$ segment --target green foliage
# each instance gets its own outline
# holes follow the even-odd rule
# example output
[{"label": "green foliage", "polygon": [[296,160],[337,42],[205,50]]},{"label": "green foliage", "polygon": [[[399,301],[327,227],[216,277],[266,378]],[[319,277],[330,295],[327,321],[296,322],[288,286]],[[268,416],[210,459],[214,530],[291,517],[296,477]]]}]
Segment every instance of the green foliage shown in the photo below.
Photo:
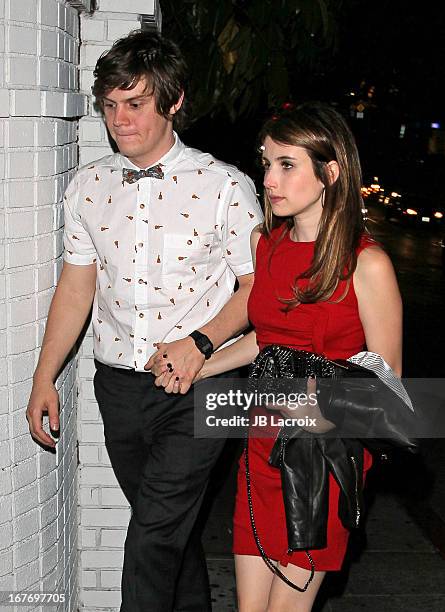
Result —
[{"label": "green foliage", "polygon": [[160,0],[163,17],[163,32],[181,46],[190,66],[190,97],[193,103],[194,119],[218,114],[225,111],[232,121],[254,114],[260,107],[277,105],[288,99],[307,81],[308,75],[319,74],[325,65],[331,61],[336,49],[338,16],[343,0]]}]

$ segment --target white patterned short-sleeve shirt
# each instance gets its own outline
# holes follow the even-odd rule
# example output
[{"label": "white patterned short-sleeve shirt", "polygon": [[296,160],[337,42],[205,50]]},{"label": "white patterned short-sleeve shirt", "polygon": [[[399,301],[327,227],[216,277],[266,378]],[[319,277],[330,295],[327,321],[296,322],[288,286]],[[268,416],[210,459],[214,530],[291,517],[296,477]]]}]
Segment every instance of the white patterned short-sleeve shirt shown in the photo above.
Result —
[{"label": "white patterned short-sleeve shirt", "polygon": [[95,358],[111,366],[141,370],[155,350],[155,344],[183,338],[215,317],[233,293],[235,278],[253,272],[249,238],[252,228],[262,221],[262,213],[256,197],[253,182],[236,168],[220,161],[209,155],[185,146],[175,134],[175,144],[159,161],[165,178],[144,177],[133,183],[122,182],[122,168],[140,170],[121,154],[107,156],[80,169],[68,187],[64,198],[65,226],[64,241],[66,262],[77,265],[97,264],[97,277],[92,316]]}]

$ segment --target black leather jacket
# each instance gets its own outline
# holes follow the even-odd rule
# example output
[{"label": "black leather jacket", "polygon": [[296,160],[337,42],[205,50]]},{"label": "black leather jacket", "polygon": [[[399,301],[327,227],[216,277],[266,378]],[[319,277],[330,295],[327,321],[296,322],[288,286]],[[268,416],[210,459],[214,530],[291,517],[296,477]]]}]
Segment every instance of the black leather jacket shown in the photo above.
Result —
[{"label": "black leather jacket", "polygon": [[286,433],[276,441],[269,462],[281,469],[282,485],[285,510],[289,550],[325,548],[327,544],[327,530],[329,491],[329,472],[333,474],[340,488],[339,516],[344,526],[349,529],[358,527],[363,513],[363,446],[358,440],[327,437],[320,435],[309,436],[300,429],[292,432],[288,438]]},{"label": "black leather jacket", "polygon": [[409,410],[402,400],[377,378],[370,380],[344,378],[334,382],[318,380],[317,384],[320,391],[319,402],[324,417],[337,425],[336,434],[311,434],[299,428],[287,429],[283,428],[272,450],[269,463],[280,468],[287,526],[289,550],[325,548],[327,544],[327,529],[329,490],[329,472],[333,475],[340,488],[339,515],[343,525],[348,529],[357,528],[363,515],[363,468],[364,446],[379,454],[394,446],[416,452],[418,443],[408,435],[415,430],[416,415]]}]

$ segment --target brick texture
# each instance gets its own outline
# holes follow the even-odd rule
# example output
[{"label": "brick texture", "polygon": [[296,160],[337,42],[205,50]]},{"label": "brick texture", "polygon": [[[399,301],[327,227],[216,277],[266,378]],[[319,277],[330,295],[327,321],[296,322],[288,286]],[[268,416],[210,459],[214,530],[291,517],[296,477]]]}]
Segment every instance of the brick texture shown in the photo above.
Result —
[{"label": "brick texture", "polygon": [[58,606],[58,610],[76,610],[78,606],[77,479],[77,443],[76,407],[74,401],[75,363],[68,363],[56,382],[61,398],[62,435],[55,454],[46,452],[33,442],[29,435],[25,412],[50,300],[60,271],[62,219],[61,204],[63,191],[78,164],[78,118],[85,112],[86,98],[79,91],[79,12],[66,0],[0,0],[0,8],[0,58],[0,337],[0,529],[0,589],[53,591],[67,593],[67,604]]},{"label": "brick texture", "polygon": [[62,196],[76,168],[111,151],[105,128],[90,99],[94,62],[118,38],[140,27],[139,14],[159,14],[158,0],[99,0],[96,11],[79,13],[78,9],[91,9],[90,0],[0,0],[0,590],[11,589],[20,590],[65,591],[67,602],[58,606],[57,612],[116,610],[120,603],[119,587],[125,534],[130,510],[115,480],[104,445],[101,422],[92,387],[92,337],[88,332],[76,359],[67,364],[56,383],[61,403],[61,435],[55,454],[44,452],[29,437],[25,412],[48,309],[61,267],[63,219]]}]

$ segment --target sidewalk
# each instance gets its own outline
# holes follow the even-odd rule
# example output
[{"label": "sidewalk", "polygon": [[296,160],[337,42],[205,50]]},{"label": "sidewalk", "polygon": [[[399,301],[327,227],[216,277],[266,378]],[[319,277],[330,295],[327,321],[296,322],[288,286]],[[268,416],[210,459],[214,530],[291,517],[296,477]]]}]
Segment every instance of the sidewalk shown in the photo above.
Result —
[{"label": "sidewalk", "polygon": [[[443,612],[445,608],[445,561],[431,540],[437,544],[440,538],[441,511],[445,509],[444,467],[445,463],[445,443],[434,445],[434,452],[428,453],[425,463],[427,470],[438,471],[439,476],[430,484],[428,474],[422,466],[411,469],[408,461],[409,476],[405,479],[400,474],[400,462],[393,466],[373,468],[368,485],[369,509],[365,530],[354,534],[349,551],[349,557],[342,572],[332,573],[326,578],[314,608],[314,612],[425,612]],[[230,473],[214,500],[204,534],[204,544],[207,555],[212,590],[213,612],[237,611],[233,560],[231,553],[231,519],[235,486],[235,465],[232,460]]]}]

